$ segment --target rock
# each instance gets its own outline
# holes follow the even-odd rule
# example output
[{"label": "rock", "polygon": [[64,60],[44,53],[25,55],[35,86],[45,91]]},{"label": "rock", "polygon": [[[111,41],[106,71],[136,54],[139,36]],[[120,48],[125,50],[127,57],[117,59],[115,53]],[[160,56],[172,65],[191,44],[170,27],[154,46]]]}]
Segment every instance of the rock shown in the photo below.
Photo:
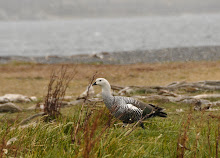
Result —
[{"label": "rock", "polygon": [[31,127],[32,128],[36,127],[37,125],[37,123],[35,122],[33,122],[31,123],[19,126],[18,128],[16,127],[17,128],[13,127],[9,129],[12,130],[10,131],[15,130],[19,129],[20,130]]},{"label": "rock", "polygon": [[220,101],[217,101],[212,103],[214,104],[212,105],[216,106],[220,106]]},{"label": "rock", "polygon": [[106,52],[103,52],[99,53],[95,53],[90,56],[90,57],[100,59],[104,59],[105,57],[110,55],[110,53]]},{"label": "rock", "polygon": [[130,94],[134,92],[134,89],[133,89],[129,87],[125,87],[125,88],[119,91],[118,93],[119,95],[123,95]]},{"label": "rock", "polygon": [[202,102],[197,102],[196,104],[195,102],[194,109],[196,111],[201,111],[202,110],[201,103]]},{"label": "rock", "polygon": [[65,107],[69,105],[69,102],[65,101],[62,101],[60,105],[62,109],[64,107]]},{"label": "rock", "polygon": [[181,102],[181,103],[188,104],[194,104],[195,103],[195,99],[189,98],[185,98],[187,99],[183,99]]},{"label": "rock", "polygon": [[89,88],[89,97],[90,97],[94,96],[95,92],[93,86],[89,86],[91,87],[88,86],[85,91],[81,94],[79,94],[81,95],[77,97],[77,100],[81,99],[85,99],[85,97],[86,97],[88,92],[88,88]]},{"label": "rock", "polygon": [[219,111],[219,109],[216,109],[210,108],[205,111]]},{"label": "rock", "polygon": [[6,103],[4,104],[0,104],[0,112],[11,112],[11,113],[15,112],[19,112],[23,111],[21,108],[16,105],[12,103]]},{"label": "rock", "polygon": [[167,90],[161,90],[157,93],[160,95],[167,96],[177,97],[180,96],[176,94]]},{"label": "rock", "polygon": [[184,84],[185,83],[187,82],[183,81],[181,82],[173,82],[167,85],[167,87],[171,87]]},{"label": "rock", "polygon": [[212,98],[219,98],[220,96],[220,94],[200,94],[202,95],[198,95],[194,96],[195,99],[199,99]]},{"label": "rock", "polygon": [[32,106],[27,108],[26,110],[44,110],[44,104],[36,104],[38,105],[34,105]]},{"label": "rock", "polygon": [[78,100],[77,100],[69,102],[68,105],[69,106],[79,105],[79,104],[83,103],[84,100],[82,99]]},{"label": "rock", "polygon": [[0,96],[0,103],[5,103],[10,102],[10,100],[2,96]]},{"label": "rock", "polygon": [[[73,106],[82,104],[85,100],[83,99],[79,99],[81,100],[77,100],[69,102],[64,106],[66,107]],[[103,99],[97,98],[92,98],[90,99],[89,99],[85,102],[88,103],[95,102],[99,102],[103,101]],[[64,107],[63,105],[62,107]]]},{"label": "rock", "polygon": [[96,54],[94,54],[90,57],[98,58],[99,59],[103,59],[104,57],[102,54],[98,53]]},{"label": "rock", "polygon": [[72,96],[64,96],[64,100],[71,100],[75,97]]},{"label": "rock", "polygon": [[27,108],[26,110],[36,110],[37,108],[37,106],[35,105],[32,106]]},{"label": "rock", "polygon": [[201,109],[203,110],[206,110],[207,111],[211,110],[212,104],[209,104],[205,106]]},{"label": "rock", "polygon": [[37,101],[37,98],[33,96],[29,98],[29,97],[19,94],[5,94],[5,95],[0,97],[0,103],[13,102],[26,102]]},{"label": "rock", "polygon": [[101,98],[103,96],[101,95],[103,94],[99,93],[94,96],[97,98]]},{"label": "rock", "polygon": [[47,55],[49,56],[45,56],[46,61],[47,60],[54,59],[59,59],[60,57],[61,56],[51,55]]},{"label": "rock", "polygon": [[210,101],[206,100],[203,100],[201,99],[194,102],[194,110],[196,111],[207,110],[211,108],[212,107],[212,103]]},{"label": "rock", "polygon": [[31,123],[25,125],[19,126],[19,129],[22,129],[32,127],[33,128],[37,126],[37,123],[35,122]]},{"label": "rock", "polygon": [[[82,103],[83,103],[84,99],[79,99],[81,100],[76,100],[68,102],[66,101],[62,101],[60,104],[60,108],[68,107],[71,106],[78,105]],[[44,109],[44,105],[42,102],[41,104],[35,105],[28,108],[26,109],[29,110],[38,110],[43,111]]]},{"label": "rock", "polygon": [[88,99],[89,102],[102,102],[103,100],[104,99],[96,98],[91,98],[93,99]]},{"label": "rock", "polygon": [[37,101],[37,97],[33,96],[29,98],[31,99],[29,100],[33,101]]}]

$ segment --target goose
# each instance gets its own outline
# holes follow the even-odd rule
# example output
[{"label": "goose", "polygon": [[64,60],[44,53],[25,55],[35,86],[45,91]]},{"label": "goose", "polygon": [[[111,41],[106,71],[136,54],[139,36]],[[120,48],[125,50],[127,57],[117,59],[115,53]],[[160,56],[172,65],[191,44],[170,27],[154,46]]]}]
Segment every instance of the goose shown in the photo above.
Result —
[{"label": "goose", "polygon": [[140,125],[144,130],[144,125],[141,120],[144,119],[157,116],[162,117],[167,117],[167,113],[163,112],[163,108],[150,104],[147,104],[130,97],[117,96],[113,96],[111,93],[111,87],[109,82],[104,78],[97,78],[93,84],[94,87],[96,85],[101,86],[102,90],[102,96],[105,106],[108,108],[112,115],[123,122],[123,126],[136,122],[140,120]]}]

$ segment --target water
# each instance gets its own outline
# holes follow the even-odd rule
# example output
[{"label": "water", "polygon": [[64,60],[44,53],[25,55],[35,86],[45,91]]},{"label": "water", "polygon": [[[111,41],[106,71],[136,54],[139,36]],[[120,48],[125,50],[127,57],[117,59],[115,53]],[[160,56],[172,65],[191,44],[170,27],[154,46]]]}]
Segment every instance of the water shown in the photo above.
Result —
[{"label": "water", "polygon": [[162,16],[129,18],[85,19],[78,19],[62,21],[31,21],[9,22],[0,22],[0,55],[3,56],[9,55],[30,56],[62,55],[88,54],[107,51],[107,52],[155,49],[175,47],[200,46],[220,45],[220,14],[201,14],[199,15],[192,15],[170,16],[162,17]]}]

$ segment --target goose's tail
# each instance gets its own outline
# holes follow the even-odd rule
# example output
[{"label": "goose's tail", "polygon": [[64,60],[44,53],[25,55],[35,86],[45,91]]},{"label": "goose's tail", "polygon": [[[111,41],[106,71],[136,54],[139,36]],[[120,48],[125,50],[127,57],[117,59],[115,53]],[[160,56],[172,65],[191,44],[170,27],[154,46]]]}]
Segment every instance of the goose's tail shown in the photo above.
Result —
[{"label": "goose's tail", "polygon": [[152,108],[153,106],[153,111],[147,107],[143,110],[142,118],[143,117],[148,118],[157,116],[162,117],[167,117],[167,113],[163,112],[164,109],[151,104],[147,104],[150,105]]}]

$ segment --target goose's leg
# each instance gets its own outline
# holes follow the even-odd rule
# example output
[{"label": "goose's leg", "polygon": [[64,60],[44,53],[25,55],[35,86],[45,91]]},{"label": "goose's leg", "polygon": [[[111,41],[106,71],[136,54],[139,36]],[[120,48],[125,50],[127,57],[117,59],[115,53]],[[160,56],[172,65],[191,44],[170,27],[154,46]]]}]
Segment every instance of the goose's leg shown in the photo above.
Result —
[{"label": "goose's leg", "polygon": [[145,129],[143,122],[140,122],[140,126],[144,129]]}]

